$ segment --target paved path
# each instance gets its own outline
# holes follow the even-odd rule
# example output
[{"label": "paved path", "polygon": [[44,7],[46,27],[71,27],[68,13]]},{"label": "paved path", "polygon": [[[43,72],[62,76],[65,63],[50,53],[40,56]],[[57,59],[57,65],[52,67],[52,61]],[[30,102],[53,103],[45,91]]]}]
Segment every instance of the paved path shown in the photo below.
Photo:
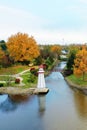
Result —
[{"label": "paved path", "polygon": [[[21,74],[22,75],[27,72],[31,70],[30,69],[26,69],[28,70],[25,70],[19,73],[12,75],[0,75],[0,76],[4,76],[15,77],[15,78],[18,77],[22,79],[20,80],[24,80],[21,78]],[[0,83],[6,83],[6,81],[0,81]]]}]

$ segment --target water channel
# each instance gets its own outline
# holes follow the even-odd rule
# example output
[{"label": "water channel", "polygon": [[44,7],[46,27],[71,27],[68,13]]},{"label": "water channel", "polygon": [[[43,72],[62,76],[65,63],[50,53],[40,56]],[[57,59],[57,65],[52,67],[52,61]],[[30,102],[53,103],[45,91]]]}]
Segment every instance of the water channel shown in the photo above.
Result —
[{"label": "water channel", "polygon": [[[49,89],[50,90],[48,94],[46,95],[42,95],[36,96],[38,95],[26,96],[22,97],[18,96],[10,97],[7,95],[0,95],[0,130],[87,130],[87,96],[85,95],[84,95],[78,91],[73,91],[68,85],[64,79],[64,78],[60,72],[53,72],[45,79],[46,81],[46,85]],[[55,67],[59,69],[64,67],[65,66],[65,62],[63,62],[58,65],[58,66]]]}]

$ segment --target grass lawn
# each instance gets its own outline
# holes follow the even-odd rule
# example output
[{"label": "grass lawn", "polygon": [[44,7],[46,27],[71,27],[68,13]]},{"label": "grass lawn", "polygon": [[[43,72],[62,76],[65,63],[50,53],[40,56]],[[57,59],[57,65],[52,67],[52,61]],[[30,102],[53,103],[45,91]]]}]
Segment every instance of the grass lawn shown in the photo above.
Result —
[{"label": "grass lawn", "polygon": [[16,74],[21,72],[27,69],[29,69],[29,66],[23,65],[16,65],[11,67],[5,68],[1,68],[0,71],[0,75],[7,75]]},{"label": "grass lawn", "polygon": [[[30,72],[28,72],[21,76],[23,79],[23,81],[21,81],[25,84],[24,88],[27,88],[36,87],[37,81],[37,77],[33,75],[32,76],[28,76],[30,75]],[[32,83],[31,81],[32,79]],[[29,81],[29,79],[30,79],[30,80]]]},{"label": "grass lawn", "polygon": [[81,75],[81,77],[77,77],[74,75],[69,75],[71,76],[66,77],[74,83],[78,85],[85,86],[87,86],[87,75],[85,75],[85,80],[84,82]]},{"label": "grass lawn", "polygon": [[4,81],[11,80],[12,81],[16,79],[14,77],[6,76],[0,76],[0,81]]},{"label": "grass lawn", "polygon": [[[28,72],[24,73],[21,77],[23,78],[23,84],[24,82],[25,86],[20,86],[20,84],[16,84],[15,81],[15,78],[14,77],[6,76],[1,76],[4,75],[11,75],[19,73],[30,68],[36,68],[37,70],[38,66],[28,67],[30,66],[19,65],[15,65],[17,66],[14,66],[6,68],[2,68],[0,69],[0,73],[1,77],[0,75],[0,81],[2,81],[1,84],[2,82],[3,84],[3,85],[7,87],[8,86],[7,83],[10,79],[10,81],[14,81],[14,82],[10,82],[9,86],[17,87],[21,87],[26,88],[35,87],[37,82],[37,78],[33,77],[35,78],[33,78],[34,82],[28,81],[29,76],[30,72]],[[4,83],[3,82],[4,81],[6,81],[6,83]],[[32,79],[32,76],[29,78]]]}]

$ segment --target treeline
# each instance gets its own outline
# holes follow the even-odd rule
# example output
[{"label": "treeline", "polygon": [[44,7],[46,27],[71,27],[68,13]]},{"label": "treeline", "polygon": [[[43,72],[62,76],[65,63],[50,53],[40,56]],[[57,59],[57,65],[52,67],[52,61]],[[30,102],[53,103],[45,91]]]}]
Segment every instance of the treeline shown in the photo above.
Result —
[{"label": "treeline", "polygon": [[0,41],[0,67],[6,67],[10,66],[14,64],[20,63],[23,64],[27,64],[27,65],[31,63],[36,64],[34,65],[46,64],[46,66],[48,66],[52,64],[56,59],[59,59],[61,53],[61,49],[62,49],[60,45],[38,45],[38,44],[34,38],[35,37],[29,36],[27,35],[29,34],[23,33],[18,33],[13,35],[8,38],[7,42],[6,42],[3,40]]}]

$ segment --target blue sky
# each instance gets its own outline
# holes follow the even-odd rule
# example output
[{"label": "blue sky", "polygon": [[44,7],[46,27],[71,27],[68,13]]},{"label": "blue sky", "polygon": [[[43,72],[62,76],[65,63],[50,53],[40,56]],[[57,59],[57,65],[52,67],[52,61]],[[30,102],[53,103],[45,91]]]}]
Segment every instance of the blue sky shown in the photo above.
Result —
[{"label": "blue sky", "polygon": [[52,44],[56,43],[60,44],[79,43],[87,43],[87,0],[42,0],[0,0],[0,40],[5,39],[3,40],[7,40],[12,34],[18,33],[16,32],[28,33],[30,37],[32,35],[36,39],[37,43],[42,44]]}]

